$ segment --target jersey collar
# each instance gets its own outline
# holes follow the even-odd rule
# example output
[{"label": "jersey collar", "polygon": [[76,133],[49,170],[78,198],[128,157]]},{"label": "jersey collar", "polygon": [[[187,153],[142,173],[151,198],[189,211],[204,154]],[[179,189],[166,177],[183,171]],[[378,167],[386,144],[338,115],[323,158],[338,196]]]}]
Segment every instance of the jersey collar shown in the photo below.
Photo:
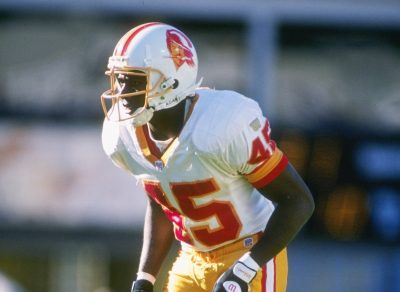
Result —
[{"label": "jersey collar", "polygon": [[165,166],[167,162],[172,155],[179,143],[179,137],[188,121],[191,115],[198,100],[198,94],[192,98],[189,106],[186,112],[184,124],[180,132],[177,137],[175,137],[165,149],[163,152],[159,149],[150,135],[149,128],[147,124],[134,128],[137,139],[143,155],[150,163],[157,166],[161,162]]}]

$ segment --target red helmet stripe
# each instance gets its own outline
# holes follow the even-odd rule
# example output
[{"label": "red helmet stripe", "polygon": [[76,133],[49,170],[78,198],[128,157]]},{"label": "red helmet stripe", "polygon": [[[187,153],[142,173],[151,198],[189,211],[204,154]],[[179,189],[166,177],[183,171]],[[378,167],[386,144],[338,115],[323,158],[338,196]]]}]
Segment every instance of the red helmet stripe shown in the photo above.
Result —
[{"label": "red helmet stripe", "polygon": [[149,22],[151,23],[146,23],[139,26],[133,29],[129,32],[128,32],[126,36],[125,36],[121,39],[124,40],[124,44],[122,46],[122,43],[117,45],[116,50],[115,48],[114,55],[117,56],[124,56],[131,42],[135,37],[135,36],[143,30],[154,25],[157,25],[162,23],[156,22]]}]

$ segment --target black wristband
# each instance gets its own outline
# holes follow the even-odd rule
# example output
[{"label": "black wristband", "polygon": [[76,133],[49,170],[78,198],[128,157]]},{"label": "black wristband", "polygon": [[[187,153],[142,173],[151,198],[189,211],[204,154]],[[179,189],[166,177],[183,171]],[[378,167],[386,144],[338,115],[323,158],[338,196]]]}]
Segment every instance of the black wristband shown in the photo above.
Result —
[{"label": "black wristband", "polygon": [[153,292],[153,284],[149,281],[144,279],[141,279],[134,281],[132,287],[131,292]]}]

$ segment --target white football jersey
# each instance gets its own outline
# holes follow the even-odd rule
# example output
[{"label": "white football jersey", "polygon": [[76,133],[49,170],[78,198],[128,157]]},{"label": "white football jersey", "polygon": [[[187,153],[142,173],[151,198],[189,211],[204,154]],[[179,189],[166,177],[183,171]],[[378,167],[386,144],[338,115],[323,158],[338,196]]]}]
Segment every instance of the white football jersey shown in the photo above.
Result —
[{"label": "white football jersey", "polygon": [[199,89],[192,103],[187,120],[180,134],[165,147],[153,140],[146,125],[134,128],[131,121],[115,122],[105,119],[102,137],[104,150],[116,165],[128,171],[140,181],[149,196],[161,205],[166,215],[174,225],[175,237],[183,243],[201,251],[208,251],[225,245],[252,234],[263,231],[274,209],[273,204],[262,196],[256,189],[266,185],[281,173],[286,166],[287,159],[270,138],[270,129],[268,121],[263,115],[257,103],[253,100],[232,91],[220,91],[208,89]]}]

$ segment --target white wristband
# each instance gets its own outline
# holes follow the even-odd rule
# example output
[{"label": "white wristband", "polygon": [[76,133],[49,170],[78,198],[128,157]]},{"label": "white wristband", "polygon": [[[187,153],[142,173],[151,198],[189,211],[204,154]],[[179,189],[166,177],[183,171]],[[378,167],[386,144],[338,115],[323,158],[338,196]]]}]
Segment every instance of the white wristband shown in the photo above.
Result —
[{"label": "white wristband", "polygon": [[250,268],[241,262],[237,262],[233,267],[232,271],[234,275],[241,279],[248,284],[253,280],[257,273],[257,271]]},{"label": "white wristband", "polygon": [[251,252],[248,252],[242,256],[236,263],[233,267],[233,274],[234,274],[248,284],[253,280],[256,275],[258,270],[260,269],[260,266],[251,258],[250,253]]},{"label": "white wristband", "polygon": [[135,280],[139,280],[142,279],[147,280],[153,284],[153,286],[156,280],[156,278],[152,275],[148,273],[144,272],[138,272],[137,275],[137,279]]},{"label": "white wristband", "polygon": [[246,252],[238,261],[243,263],[248,267],[256,271],[257,271],[261,268],[256,261],[252,258],[249,250],[249,252]]}]

